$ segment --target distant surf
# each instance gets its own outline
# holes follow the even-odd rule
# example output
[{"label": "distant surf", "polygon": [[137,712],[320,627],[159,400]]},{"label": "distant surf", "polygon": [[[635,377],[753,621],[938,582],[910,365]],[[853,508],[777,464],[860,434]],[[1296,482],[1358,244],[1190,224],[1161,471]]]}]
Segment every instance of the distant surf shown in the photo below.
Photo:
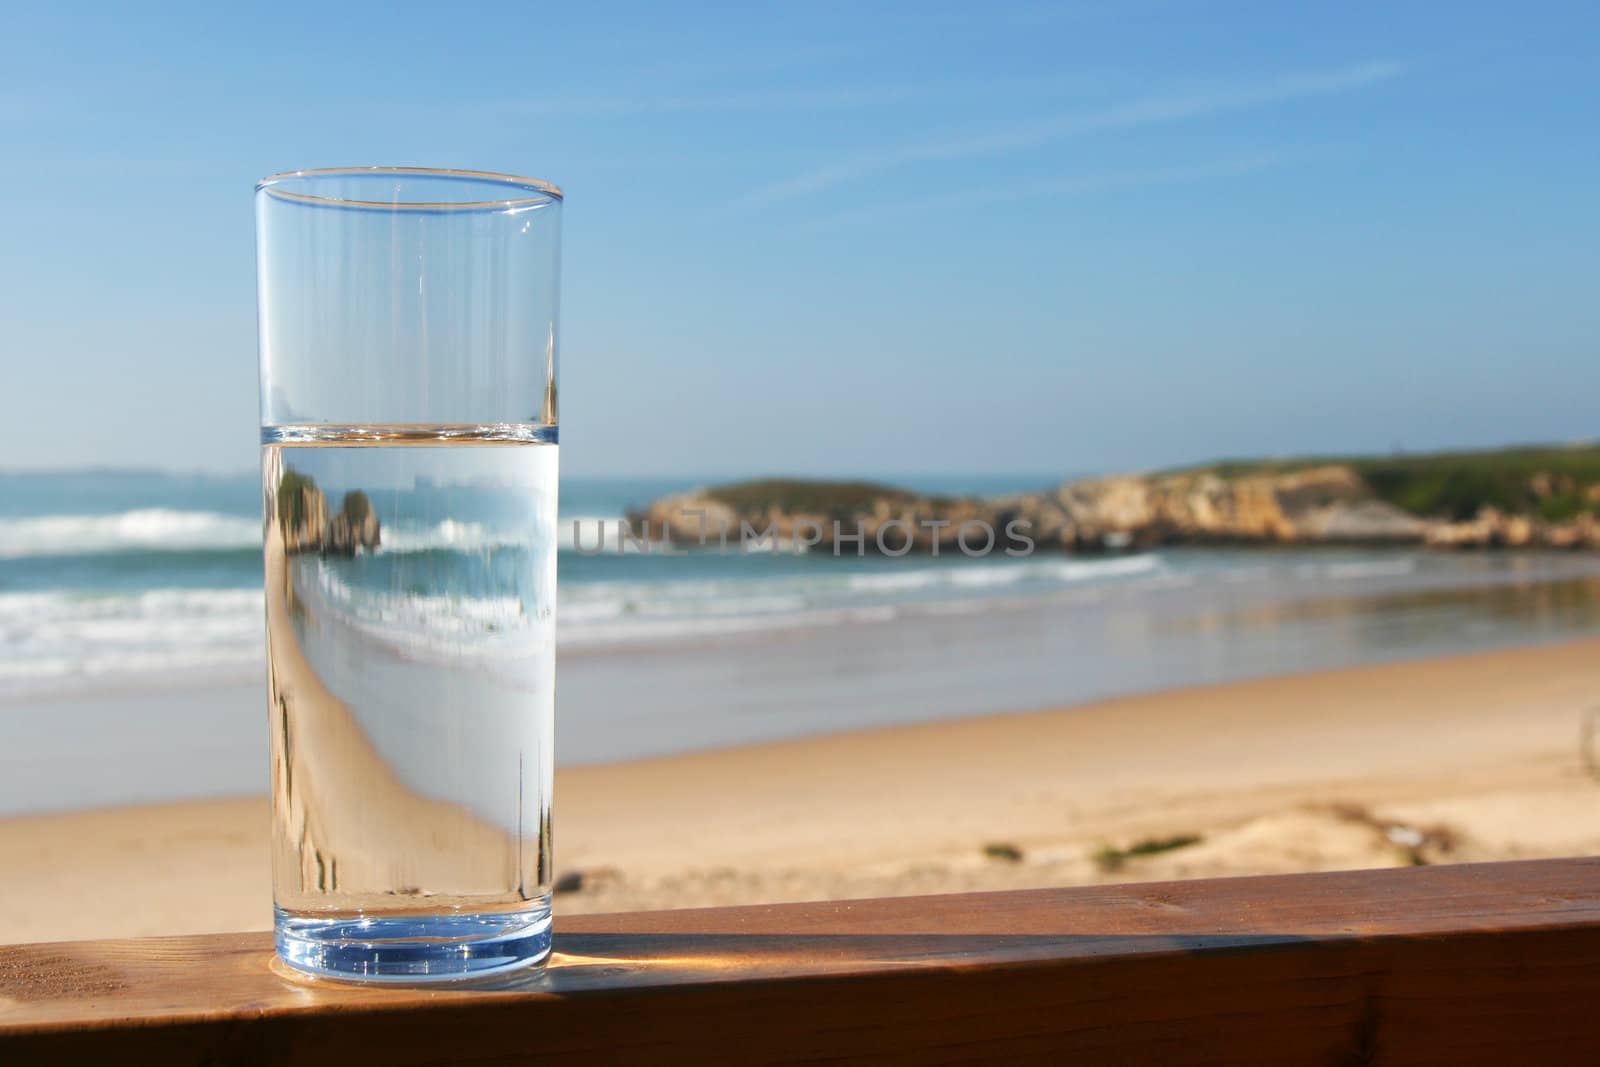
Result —
[{"label": "distant surf", "polygon": [[196,549],[223,549],[261,545],[260,519],[209,511],[185,511],[153,506],[110,514],[67,514],[0,519],[0,559],[58,556],[138,550],[179,552]]}]

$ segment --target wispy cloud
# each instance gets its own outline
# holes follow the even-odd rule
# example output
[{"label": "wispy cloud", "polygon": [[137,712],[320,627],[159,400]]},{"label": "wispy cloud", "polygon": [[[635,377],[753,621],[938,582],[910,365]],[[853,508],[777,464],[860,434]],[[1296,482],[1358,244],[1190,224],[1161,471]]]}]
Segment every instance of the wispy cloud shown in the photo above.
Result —
[{"label": "wispy cloud", "polygon": [[809,170],[749,192],[735,201],[735,207],[758,207],[829,190],[834,187],[908,165],[962,160],[1031,148],[1068,137],[1100,131],[1170,123],[1243,111],[1304,98],[1353,92],[1392,80],[1404,74],[1404,66],[1392,61],[1373,61],[1328,71],[1298,73],[1255,84],[1140,99],[1088,114],[1013,124],[988,131],[909,142],[851,155],[837,162]]},{"label": "wispy cloud", "polygon": [[614,54],[625,59],[630,80],[640,83],[702,86],[751,78],[769,79],[784,71],[803,71],[814,75],[868,57],[871,53],[862,43],[833,40],[825,42],[794,41],[779,47],[744,47],[737,50],[718,50],[708,53],[699,35],[686,29],[683,33],[669,38],[654,30],[628,41],[611,41]]},{"label": "wispy cloud", "polygon": [[959,79],[891,84],[837,85],[821,88],[783,89],[733,89],[713,91],[662,91],[640,88],[618,93],[560,93],[512,105],[519,114],[573,117],[608,117],[686,113],[717,113],[854,109],[919,102],[936,105],[954,98],[971,99],[980,95],[1004,98],[1103,94],[1103,79],[1087,75],[1071,77]]},{"label": "wispy cloud", "polygon": [[736,91],[656,94],[643,92],[609,95],[557,95],[521,104],[515,109],[522,114],[596,117],[682,113],[720,113],[749,111],[847,109],[901,102],[917,97],[921,90],[915,86],[877,86],[868,87],[781,91]]},{"label": "wispy cloud", "polygon": [[1171,0],[1103,0],[1091,3],[1079,1],[1071,4],[1050,3],[1017,7],[996,5],[981,6],[961,4],[941,9],[926,4],[910,5],[897,11],[904,24],[921,29],[931,26],[980,27],[988,29],[998,26],[1026,29],[1098,21],[1121,21],[1158,14],[1174,6]]},{"label": "wispy cloud", "polygon": [[1327,156],[1328,150],[1270,149],[1197,164],[1095,174],[1046,178],[867,206],[805,220],[808,228],[824,229],[905,214],[932,214],[985,203],[1006,202],[1039,197],[1066,197],[1122,189],[1185,184],[1242,176]]}]

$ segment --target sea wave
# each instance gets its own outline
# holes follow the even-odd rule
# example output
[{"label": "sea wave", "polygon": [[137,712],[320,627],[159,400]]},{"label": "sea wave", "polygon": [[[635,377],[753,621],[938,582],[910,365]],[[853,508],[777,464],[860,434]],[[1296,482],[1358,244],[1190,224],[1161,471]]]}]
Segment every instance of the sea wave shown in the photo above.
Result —
[{"label": "sea wave", "polygon": [[261,662],[264,645],[262,625],[263,597],[256,589],[149,589],[135,592],[100,594],[61,591],[0,594],[0,690],[59,689],[65,684],[209,669],[243,671]]},{"label": "sea wave", "polygon": [[1144,555],[1096,560],[1007,561],[988,564],[966,561],[865,574],[806,573],[766,578],[712,578],[656,582],[610,582],[579,585],[563,590],[560,612],[562,644],[572,646],[655,640],[786,627],[813,627],[853,621],[879,621],[907,614],[935,614],[983,610],[1016,586],[1031,586],[1035,592],[1117,585],[1121,580],[1143,576],[1160,577],[1164,572],[1160,556]]},{"label": "sea wave", "polygon": [[[165,552],[256,548],[262,543],[260,518],[212,511],[195,511],[167,508],[143,508],[108,514],[63,514],[0,519],[0,559],[160,551]],[[382,528],[380,551],[398,553],[441,550],[474,551],[527,544],[530,530],[496,528],[485,523],[447,519],[433,524],[400,523]],[[556,535],[558,550],[573,550],[575,529],[581,529],[586,549],[592,549],[598,527],[605,526],[608,550],[613,552],[620,518],[607,516],[580,516],[558,520]]]},{"label": "sea wave", "polygon": [[402,632],[419,630],[456,635],[471,634],[523,624],[534,615],[518,596],[485,596],[403,593],[359,588],[346,580],[331,566],[319,559],[311,559],[312,573],[322,601],[345,617],[373,627]]},{"label": "sea wave", "polygon": [[211,511],[189,511],[165,508],[142,508],[112,514],[94,515],[69,514],[0,519],[0,558],[23,558],[138,551],[192,551],[198,549],[239,548],[259,545],[262,538],[260,519]]},{"label": "sea wave", "polygon": [[593,624],[581,627],[563,626],[558,634],[561,648],[579,649],[622,644],[647,643],[804,628],[818,628],[845,623],[882,623],[893,621],[902,611],[891,605],[872,605],[862,607],[812,611],[774,616],[738,615],[660,619],[640,619],[608,624]]},{"label": "sea wave", "polygon": [[[1414,557],[1304,556],[1256,557],[1144,553],[1118,557],[967,560],[843,561],[758,566],[745,559],[695,559],[668,581],[655,566],[623,567],[601,580],[565,580],[554,627],[544,603],[500,594],[494,582],[469,582],[461,590],[392,588],[382,559],[352,563],[309,555],[297,558],[300,591],[310,605],[407,655],[468,655],[489,660],[515,658],[529,641],[557,639],[562,647],[581,648],[918,617],[1006,611],[1012,606],[1049,602],[1076,605],[1150,595],[1181,585],[1245,588],[1235,595],[1263,595],[1335,582],[1340,587],[1425,580],[1432,572]],[[262,597],[258,587],[188,588],[163,562],[150,579],[172,587],[118,590],[16,589],[0,594],[0,691],[57,688],[124,675],[162,678],[187,670],[258,669],[263,654]],[[504,543],[495,530],[467,522],[398,530],[383,551],[403,552]],[[16,550],[20,519],[0,524]],[[446,570],[424,569],[445,582]]]},{"label": "sea wave", "polygon": [[982,564],[971,563],[851,576],[849,580],[851,590],[865,592],[904,592],[941,587],[978,588],[1013,585],[1031,580],[1064,583],[1073,583],[1148,574],[1161,569],[1161,559],[1152,553],[1132,556],[1095,560],[1052,560]]},{"label": "sea wave", "polygon": [[[483,523],[448,519],[434,524],[402,524],[383,528],[379,551],[394,553],[418,552],[440,550],[468,551],[527,546],[535,531],[527,526],[513,529],[499,528]],[[564,517],[557,521],[556,540],[558,551],[572,551],[575,547],[575,537],[581,536],[586,551],[594,552],[600,528],[605,530],[606,551],[614,552],[620,519],[615,517],[579,516],[575,518]]]},{"label": "sea wave", "polygon": [[1317,576],[1335,580],[1350,580],[1406,576],[1415,572],[1418,563],[1413,557],[1388,560],[1350,561],[1331,562],[1325,565]]},{"label": "sea wave", "polygon": [[443,549],[470,551],[513,542],[511,535],[494,531],[481,523],[457,521],[447,519],[432,525],[400,525],[384,527],[381,531],[379,551],[395,553],[427,551]]},{"label": "sea wave", "polygon": [[258,623],[264,596],[260,589],[222,588],[156,588],[127,592],[102,594],[66,591],[11,593],[0,594],[0,625],[14,638],[16,626],[36,627],[66,622],[92,620],[117,620],[144,622],[172,617],[212,622],[219,618],[233,618],[243,611],[249,611]]},{"label": "sea wave", "polygon": [[527,681],[532,656],[554,644],[553,604],[529,603],[517,595],[477,595],[463,590],[422,593],[364,587],[347,579],[336,563],[312,557],[297,562],[291,569],[292,580],[309,613],[329,633],[357,634],[399,658],[421,662],[468,663],[512,682]]}]

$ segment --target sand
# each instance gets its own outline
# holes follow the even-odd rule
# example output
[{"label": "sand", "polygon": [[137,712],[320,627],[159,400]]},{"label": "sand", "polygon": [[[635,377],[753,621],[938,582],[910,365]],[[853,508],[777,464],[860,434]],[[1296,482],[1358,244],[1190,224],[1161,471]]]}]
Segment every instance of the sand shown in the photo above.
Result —
[{"label": "sand", "polygon": [[[1580,744],[1581,718],[1600,701],[1600,641],[1586,641],[1186,689],[1079,706],[873,730],[556,772],[556,872],[579,887],[557,894],[557,912],[676,907],[1600,853],[1600,785],[1585,766]],[[267,801],[253,797],[0,819],[0,942],[263,929],[270,924]],[[1188,839],[1190,843],[1141,855],[1128,850]]]}]

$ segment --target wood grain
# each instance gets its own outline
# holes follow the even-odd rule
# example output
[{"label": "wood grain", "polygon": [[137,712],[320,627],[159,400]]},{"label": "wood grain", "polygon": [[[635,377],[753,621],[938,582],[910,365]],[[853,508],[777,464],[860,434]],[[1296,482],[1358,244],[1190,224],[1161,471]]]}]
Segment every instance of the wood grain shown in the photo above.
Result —
[{"label": "wood grain", "polygon": [[932,897],[591,916],[558,922],[557,952],[544,975],[475,988],[372,988],[296,980],[275,967],[266,934],[0,946],[0,1062],[349,1063],[529,1063],[583,1058],[603,1063],[775,1062],[1408,1063],[1600,1062],[1600,1032],[1589,1005],[1600,1003],[1600,860],[1564,860]]}]

